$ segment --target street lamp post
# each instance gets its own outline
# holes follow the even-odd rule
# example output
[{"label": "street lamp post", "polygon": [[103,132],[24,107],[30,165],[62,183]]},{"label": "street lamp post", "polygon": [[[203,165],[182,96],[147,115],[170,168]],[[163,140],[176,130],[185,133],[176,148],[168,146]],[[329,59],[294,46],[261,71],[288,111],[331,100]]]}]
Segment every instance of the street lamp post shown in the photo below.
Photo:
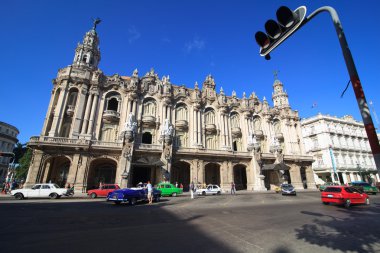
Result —
[{"label": "street lamp post", "polygon": [[282,5],[276,12],[279,23],[278,25],[275,20],[269,20],[265,25],[267,33],[257,32],[255,36],[256,40],[260,47],[260,52],[261,56],[265,56],[265,59],[270,60],[269,53],[284,41],[292,34],[308,22],[318,14],[325,11],[329,12],[332,18],[333,22],[340,44],[350,78],[361,114],[372,152],[379,175],[380,173],[380,145],[372,119],[370,114],[369,109],[364,93],[354,62],[353,58],[343,31],[343,28],[335,9],[329,6],[325,6],[318,9],[305,18],[306,11],[306,7],[302,6],[298,8],[293,12],[288,8]]}]

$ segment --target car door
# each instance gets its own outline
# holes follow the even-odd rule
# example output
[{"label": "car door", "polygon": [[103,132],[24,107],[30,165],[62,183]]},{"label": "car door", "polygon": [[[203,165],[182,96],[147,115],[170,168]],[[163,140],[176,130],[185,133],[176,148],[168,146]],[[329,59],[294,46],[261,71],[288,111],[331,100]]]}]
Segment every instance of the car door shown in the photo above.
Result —
[{"label": "car door", "polygon": [[40,191],[41,185],[34,185],[28,192],[28,197],[39,197],[40,193]]},{"label": "car door", "polygon": [[355,188],[351,187],[346,187],[344,188],[346,193],[348,199],[349,198],[351,202],[352,203],[360,203],[360,201],[361,197],[359,192]]},{"label": "car door", "polygon": [[166,189],[165,188],[165,184],[161,184],[160,183],[159,188],[161,191],[161,195],[167,195],[168,194]]},{"label": "car door", "polygon": [[206,193],[208,194],[212,194],[212,185],[208,185],[210,186],[207,186]]},{"label": "car door", "polygon": [[167,195],[171,195],[173,193],[173,189],[171,185],[170,184],[166,184],[165,187],[166,193]]},{"label": "car door", "polygon": [[107,194],[107,193],[109,186],[107,185],[103,185],[99,191],[98,197],[99,196],[106,196]]},{"label": "car door", "polygon": [[39,196],[42,197],[49,197],[49,196],[52,191],[50,186],[48,185],[42,185],[39,192]]}]

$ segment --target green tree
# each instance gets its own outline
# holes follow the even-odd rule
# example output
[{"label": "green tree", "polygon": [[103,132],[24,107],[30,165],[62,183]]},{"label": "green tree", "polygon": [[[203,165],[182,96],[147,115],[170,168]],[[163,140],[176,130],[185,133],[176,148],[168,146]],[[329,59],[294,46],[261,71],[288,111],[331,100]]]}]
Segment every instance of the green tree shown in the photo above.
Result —
[{"label": "green tree", "polygon": [[27,149],[26,153],[20,158],[19,163],[19,167],[17,167],[16,172],[16,179],[22,180],[21,179],[25,180],[27,176],[28,171],[32,156],[32,151],[31,149]]}]

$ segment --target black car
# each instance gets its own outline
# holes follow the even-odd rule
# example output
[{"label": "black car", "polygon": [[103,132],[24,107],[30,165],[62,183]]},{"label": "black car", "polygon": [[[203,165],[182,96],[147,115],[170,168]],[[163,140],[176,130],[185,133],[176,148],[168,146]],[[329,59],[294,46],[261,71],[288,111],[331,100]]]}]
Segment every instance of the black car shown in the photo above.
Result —
[{"label": "black car", "polygon": [[292,185],[290,184],[282,184],[281,187],[281,191],[282,195],[292,195],[296,196],[296,191]]}]

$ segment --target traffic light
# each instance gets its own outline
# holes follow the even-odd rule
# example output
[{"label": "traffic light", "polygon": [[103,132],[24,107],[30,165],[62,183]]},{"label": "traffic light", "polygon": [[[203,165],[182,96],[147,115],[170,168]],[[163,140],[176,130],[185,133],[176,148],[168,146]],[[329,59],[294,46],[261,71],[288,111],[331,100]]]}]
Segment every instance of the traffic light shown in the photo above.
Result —
[{"label": "traffic light", "polygon": [[260,55],[265,57],[269,61],[270,57],[269,53],[280,44],[300,27],[304,20],[306,15],[306,7],[302,6],[298,7],[295,11],[290,10],[287,6],[282,6],[276,11],[277,21],[270,19],[265,24],[265,29],[266,33],[259,31],[255,34],[256,41],[260,47]]}]

